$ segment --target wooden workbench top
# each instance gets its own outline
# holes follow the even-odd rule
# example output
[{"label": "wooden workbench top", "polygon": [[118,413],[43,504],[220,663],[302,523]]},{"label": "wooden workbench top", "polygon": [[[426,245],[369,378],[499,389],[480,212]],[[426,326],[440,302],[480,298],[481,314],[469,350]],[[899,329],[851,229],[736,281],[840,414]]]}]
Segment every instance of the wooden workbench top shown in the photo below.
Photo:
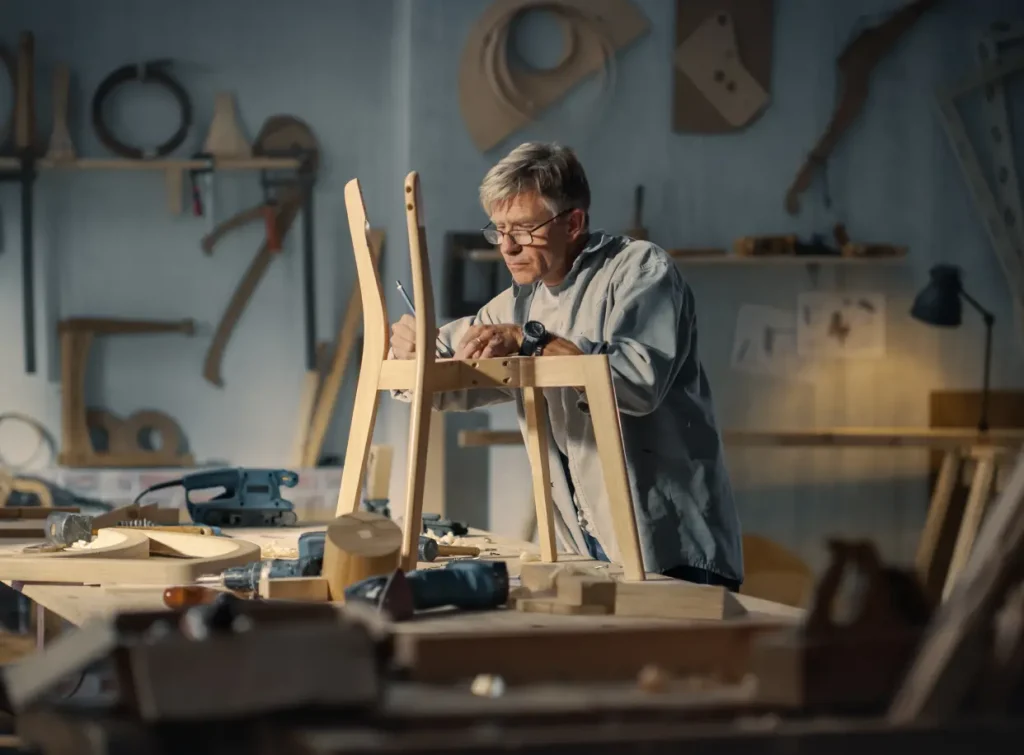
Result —
[{"label": "wooden workbench top", "polygon": [[[679,620],[600,616],[565,616],[504,610],[473,612],[439,609],[395,625],[395,631],[403,634],[444,633],[559,628],[615,628],[678,625]],[[165,586],[118,584],[88,585],[41,583],[21,583],[13,586],[29,598],[74,625],[80,625],[92,618],[100,618],[119,611],[163,610],[162,594]],[[284,528],[250,528],[225,531],[228,536],[259,544],[264,558],[294,558],[297,554],[297,540],[302,533],[323,528],[323,523]],[[482,559],[506,561],[511,577],[517,578],[522,564],[521,553],[537,553],[536,545],[473,529],[468,536],[457,538],[458,544],[480,547]],[[740,594],[738,598],[748,612],[746,616],[728,621],[744,623],[798,623],[804,615],[803,610]],[[621,567],[613,564],[606,565],[571,554],[562,554],[561,561],[599,565],[613,575],[621,572]],[[448,560],[439,559],[432,563],[421,563],[418,568],[439,568]],[[9,540],[4,546],[15,544]]]}]

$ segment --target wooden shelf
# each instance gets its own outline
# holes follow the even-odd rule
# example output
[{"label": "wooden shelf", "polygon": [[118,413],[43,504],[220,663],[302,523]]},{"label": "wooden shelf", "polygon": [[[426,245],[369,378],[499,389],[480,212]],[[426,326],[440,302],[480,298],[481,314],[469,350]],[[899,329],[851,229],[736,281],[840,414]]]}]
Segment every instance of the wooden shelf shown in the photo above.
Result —
[{"label": "wooden shelf", "polygon": [[[859,265],[883,265],[900,264],[906,261],[907,255],[864,257],[849,257],[837,255],[744,256],[721,252],[694,253],[682,250],[665,250],[680,265],[735,265],[758,266]],[[465,255],[468,260],[477,262],[500,261],[502,255],[496,250],[472,250]]]},{"label": "wooden shelf", "polygon": [[[119,158],[81,158],[65,162],[41,158],[36,162],[39,168],[45,170],[199,170],[209,167],[209,161],[198,159],[168,159],[134,160]],[[238,159],[214,159],[215,170],[268,170],[297,168],[300,164],[298,160],[290,158],[253,157]],[[17,171],[21,165],[17,158],[3,157],[0,161],[0,170]]]},{"label": "wooden shelf", "polygon": [[[1024,445],[1024,430],[1012,429],[993,429],[982,435],[976,428],[856,427],[839,427],[804,430],[724,430],[722,434],[725,444],[740,446],[805,447],[906,447],[944,449],[971,446],[990,446],[1014,448]],[[519,430],[463,430],[458,433],[459,447],[476,447],[524,444]]]}]

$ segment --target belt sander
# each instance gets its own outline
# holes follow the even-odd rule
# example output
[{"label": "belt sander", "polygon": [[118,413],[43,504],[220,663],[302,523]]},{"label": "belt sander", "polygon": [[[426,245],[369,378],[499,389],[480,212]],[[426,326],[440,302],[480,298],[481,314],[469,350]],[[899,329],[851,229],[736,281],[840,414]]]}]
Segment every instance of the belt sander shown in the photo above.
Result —
[{"label": "belt sander", "polygon": [[[199,471],[176,479],[156,484],[142,492],[136,499],[136,504],[147,494],[157,490],[179,486],[185,489],[186,508],[192,521],[199,525],[250,527],[295,525],[297,518],[293,504],[281,496],[281,487],[294,487],[298,482],[298,473],[282,469],[255,469],[239,467]],[[200,492],[223,489],[218,493],[204,500],[198,500]]]}]

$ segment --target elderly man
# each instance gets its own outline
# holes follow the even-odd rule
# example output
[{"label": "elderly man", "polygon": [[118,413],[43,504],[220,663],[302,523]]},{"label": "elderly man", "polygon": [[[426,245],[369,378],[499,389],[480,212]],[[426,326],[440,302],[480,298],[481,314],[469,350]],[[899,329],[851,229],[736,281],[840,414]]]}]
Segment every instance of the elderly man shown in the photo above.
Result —
[{"label": "elderly man", "polygon": [[[516,148],[489,171],[480,188],[480,200],[491,221],[482,233],[498,247],[515,283],[483,307],[476,316],[457,320],[439,328],[439,340],[460,359],[523,355],[536,357],[607,353],[620,415],[627,468],[646,570],[697,583],[722,585],[737,591],[743,579],[740,527],[715,418],[709,382],[699,360],[694,295],[664,250],[651,243],[589,230],[590,188],[584,171],[573,150],[555,144],[527,143]],[[554,449],[562,464],[551,466],[556,527],[563,544],[599,560],[620,559],[586,400],[576,389],[544,389]],[[522,426],[523,406],[518,390],[483,389],[437,394],[434,406],[441,410],[468,410],[515,399]],[[415,348],[414,320],[408,314],[392,325],[392,358],[413,359]]]}]

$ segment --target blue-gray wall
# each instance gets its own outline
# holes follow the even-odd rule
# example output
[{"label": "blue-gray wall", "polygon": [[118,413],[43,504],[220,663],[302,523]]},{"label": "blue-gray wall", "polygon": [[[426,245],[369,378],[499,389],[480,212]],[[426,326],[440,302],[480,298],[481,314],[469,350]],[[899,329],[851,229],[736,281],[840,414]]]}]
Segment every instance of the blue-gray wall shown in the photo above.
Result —
[{"label": "blue-gray wall", "polygon": [[[400,181],[411,168],[421,172],[437,294],[441,287],[442,233],[479,227],[485,220],[474,198],[478,179],[502,152],[525,138],[558,139],[578,147],[594,191],[594,224],[612,231],[628,227],[633,185],[647,186],[646,226],[662,246],[725,246],[742,234],[827,232],[842,220],[856,238],[908,244],[907,265],[822,270],[814,277],[801,267],[687,267],[698,298],[701,353],[714,386],[722,426],[734,428],[925,425],[929,390],[976,387],[980,378],[980,326],[939,333],[911,321],[905,313],[929,266],[942,260],[963,265],[971,290],[998,314],[993,380],[995,387],[1019,387],[1024,366],[1007,288],[934,112],[934,93],[974,69],[970,34],[994,20],[1019,20],[1024,10],[1013,0],[948,0],[924,19],[877,70],[867,107],[828,165],[833,208],[824,207],[820,185],[806,193],[798,219],[784,213],[783,194],[807,151],[825,127],[835,100],[835,58],[853,32],[901,4],[893,0],[777,0],[772,108],[741,134],[703,137],[673,134],[670,125],[674,1],[635,0],[651,21],[651,33],[618,58],[615,89],[602,111],[595,78],[492,153],[482,154],[470,143],[459,114],[456,80],[461,46],[487,0],[302,0],[287,4],[256,0],[157,2],[47,0],[4,4],[2,40],[11,47],[22,27],[36,33],[42,137],[48,137],[49,75],[53,62],[66,61],[74,68],[72,132],[80,155],[103,155],[86,118],[90,95],[106,72],[128,61],[169,56],[183,61],[178,73],[195,99],[197,130],[185,153],[200,147],[216,90],[233,89],[250,135],[270,113],[294,113],[311,123],[325,151],[316,222],[319,332],[329,338],[353,286],[351,255],[341,190],[352,175],[361,178],[372,223],[388,229],[384,280],[409,277]],[[159,174],[45,174],[38,184],[38,278],[42,322],[77,314],[198,319],[213,327],[256,248],[260,228],[234,235],[208,259],[197,249],[207,221],[169,215]],[[102,363],[89,398],[123,414],[151,405],[179,419],[197,456],[255,464],[281,464],[293,434],[303,367],[301,267],[295,232],[287,252],[270,269],[234,335],[224,360],[225,390],[214,389],[199,376],[208,337],[111,338],[96,351]],[[731,449],[729,456],[747,528],[777,538],[819,563],[821,537],[831,532],[872,533],[889,557],[907,559],[913,551],[927,497],[923,451]],[[798,292],[814,289],[880,291],[888,296],[886,358],[818,365],[812,384],[734,372],[728,362],[738,308],[746,302],[793,309]],[[4,254],[0,255],[0,332],[6,358],[0,364],[0,410],[26,410],[58,431],[59,395],[51,330],[39,375],[23,375],[16,192],[2,186]],[[517,533],[527,500],[522,449],[492,451],[490,526]],[[141,96],[125,105],[126,134],[169,134],[175,111]],[[396,444],[395,499],[404,487],[405,407],[385,400],[376,439]],[[259,200],[254,176],[219,177],[219,216]],[[341,452],[352,387],[347,386],[331,443]],[[497,410],[493,426],[512,427],[509,411]]]}]

